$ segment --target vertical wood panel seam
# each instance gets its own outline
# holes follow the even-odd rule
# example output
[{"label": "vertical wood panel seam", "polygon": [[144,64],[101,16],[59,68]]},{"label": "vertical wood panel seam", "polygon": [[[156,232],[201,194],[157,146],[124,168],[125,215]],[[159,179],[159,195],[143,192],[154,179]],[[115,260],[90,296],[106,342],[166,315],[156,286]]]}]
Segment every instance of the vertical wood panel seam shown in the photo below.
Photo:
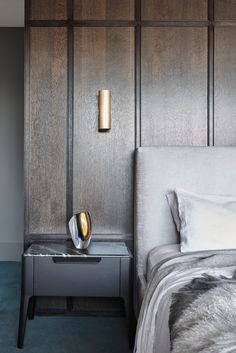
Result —
[{"label": "vertical wood panel seam", "polygon": [[[24,134],[25,138],[24,145],[24,235],[29,234],[29,211],[28,213],[29,207],[29,148],[28,150],[30,132],[28,131],[30,115],[29,109],[30,103],[29,91],[30,81],[29,83],[30,77],[30,29],[27,24],[30,16],[30,0],[25,0],[25,20],[24,41],[25,39],[24,48],[25,61],[24,70],[24,78],[25,82],[24,93],[25,94],[24,101]],[[25,242],[25,246],[27,245]]]},{"label": "vertical wood panel seam", "polygon": [[[73,65],[74,67],[74,49],[73,27],[68,25],[67,29],[68,33],[67,32],[68,44],[67,42],[68,48],[68,64],[67,62],[68,68],[68,106],[67,129],[67,209],[66,211],[67,215],[66,220],[67,218],[67,223],[66,227],[67,229],[67,233],[69,233],[68,222],[73,212],[73,132],[74,124],[73,122],[74,118],[73,113],[74,87],[73,81],[74,71]],[[73,16],[73,0],[68,0],[68,16],[71,20]]]},{"label": "vertical wood panel seam", "polygon": [[[134,52],[135,58],[135,88],[134,86],[135,92],[135,132],[134,130],[135,138],[135,148],[141,147],[141,21],[140,23],[141,17],[141,0],[135,0],[135,21],[137,21],[137,24],[135,28],[135,54]],[[134,213],[135,205],[135,193],[133,187],[133,197],[132,195],[133,203],[133,234],[135,229],[135,217]],[[133,161],[133,185],[135,185],[135,179],[136,177],[134,171],[135,163],[136,163],[134,154]],[[134,235],[133,240],[134,242]]]},{"label": "vertical wood panel seam", "polygon": [[141,0],[136,0],[135,3],[135,19],[137,22],[137,24],[135,28],[135,146],[136,148],[141,146]]},{"label": "vertical wood panel seam", "polygon": [[207,145],[210,146],[214,146],[214,0],[209,0],[208,3],[208,15],[210,23],[210,24],[208,28],[208,127],[207,125],[208,132],[207,134],[208,138]]},{"label": "vertical wood panel seam", "polygon": [[212,1],[212,19],[213,23],[212,28],[213,33],[212,36],[212,144],[214,147],[215,143],[215,121],[214,116],[215,106],[214,97],[215,95],[214,90],[215,82],[214,84],[215,74],[215,0],[210,0],[208,1]]}]

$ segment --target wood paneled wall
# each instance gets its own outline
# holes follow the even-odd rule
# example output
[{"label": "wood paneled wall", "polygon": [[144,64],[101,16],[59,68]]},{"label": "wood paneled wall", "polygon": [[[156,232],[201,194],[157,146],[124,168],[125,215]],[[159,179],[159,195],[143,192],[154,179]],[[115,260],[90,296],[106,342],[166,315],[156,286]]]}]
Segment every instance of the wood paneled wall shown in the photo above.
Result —
[{"label": "wood paneled wall", "polygon": [[114,0],[74,0],[74,19],[77,20],[134,20],[135,16],[135,11],[134,0],[118,0],[120,1]]},{"label": "wood paneled wall", "polygon": [[[67,221],[73,213],[85,208],[91,211],[94,226],[93,232],[108,237],[117,233],[125,238],[133,233],[133,154],[135,147],[157,145],[236,145],[236,0],[231,0],[60,0],[26,0],[26,61],[25,182],[26,197],[25,230],[28,239],[40,237],[67,237]],[[97,92],[104,87],[112,90],[112,130],[107,133],[99,133],[97,123]]]},{"label": "wood paneled wall", "polygon": [[[132,232],[132,197],[133,193],[132,182],[132,154],[134,147],[134,50],[134,29],[129,27],[79,27],[74,29],[74,143],[73,170],[73,209],[75,213],[82,208],[90,210],[93,221],[93,227],[98,234],[126,234]],[[99,133],[97,115],[98,110],[97,93],[101,88],[109,88],[112,92],[112,127],[110,133]]]},{"label": "wood paneled wall", "polygon": [[29,58],[30,62],[29,73],[29,93],[28,97],[29,101],[27,118],[26,123],[26,148],[27,168],[28,218],[27,228],[30,234],[48,234],[53,233],[62,234],[66,234],[66,204],[67,132],[67,29],[59,27],[39,27],[41,28],[32,27],[30,30],[30,43]]},{"label": "wood paneled wall", "polygon": [[230,27],[225,26],[215,28],[215,90],[214,94],[215,108],[215,114],[214,139],[216,145],[236,145],[236,27]]},{"label": "wood paneled wall", "polygon": [[199,21],[208,19],[208,12],[207,14],[208,6],[208,0],[147,0],[141,1],[142,11],[142,19],[152,21]]},{"label": "wood paneled wall", "polygon": [[30,8],[26,10],[31,12],[30,13],[30,19],[33,20],[67,20],[68,17],[67,12],[67,2],[64,0],[48,0],[40,1],[34,0],[29,4]]},{"label": "wood paneled wall", "polygon": [[207,28],[179,27],[146,27],[142,29],[142,39],[141,76],[142,74],[141,87],[142,92],[141,99],[141,146],[160,145],[206,145],[207,141],[207,68],[208,64],[207,55]]}]

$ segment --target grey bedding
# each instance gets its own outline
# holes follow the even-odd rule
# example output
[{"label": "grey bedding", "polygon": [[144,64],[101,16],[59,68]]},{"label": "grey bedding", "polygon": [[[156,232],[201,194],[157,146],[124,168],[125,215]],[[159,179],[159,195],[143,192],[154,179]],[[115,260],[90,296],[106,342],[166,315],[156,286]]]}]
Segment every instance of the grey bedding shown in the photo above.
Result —
[{"label": "grey bedding", "polygon": [[135,349],[135,353],[198,353],[211,353],[236,352],[236,278],[235,274],[236,268],[236,251],[201,252],[183,255],[180,252],[173,250],[153,267],[149,273],[149,278],[139,317],[137,329]]},{"label": "grey bedding", "polygon": [[158,246],[154,248],[149,252],[147,260],[147,265],[146,278],[148,282],[150,278],[151,277],[152,271],[155,267],[159,265],[163,262],[170,258],[181,255],[180,250],[179,244],[170,244],[168,245]]}]

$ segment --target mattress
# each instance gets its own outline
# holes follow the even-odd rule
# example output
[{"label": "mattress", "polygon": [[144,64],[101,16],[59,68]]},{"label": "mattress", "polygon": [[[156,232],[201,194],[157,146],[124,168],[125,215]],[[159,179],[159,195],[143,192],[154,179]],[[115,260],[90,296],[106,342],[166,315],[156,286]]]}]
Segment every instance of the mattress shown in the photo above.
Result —
[{"label": "mattress", "polygon": [[164,262],[167,260],[177,256],[181,256],[181,253],[179,248],[179,244],[170,244],[172,245],[168,245],[158,246],[152,249],[149,253],[147,258],[146,275],[144,276],[138,276],[138,284],[139,292],[137,300],[137,308],[136,312],[138,313],[139,310],[146,290],[147,283],[149,280],[151,276],[152,270],[159,266]]},{"label": "mattress", "polygon": [[154,248],[149,252],[147,260],[147,266],[146,277],[147,283],[149,280],[153,269],[159,266],[166,260],[173,257],[180,256],[181,256],[180,247],[179,249],[179,244],[170,244],[172,245],[168,245],[158,246]]}]

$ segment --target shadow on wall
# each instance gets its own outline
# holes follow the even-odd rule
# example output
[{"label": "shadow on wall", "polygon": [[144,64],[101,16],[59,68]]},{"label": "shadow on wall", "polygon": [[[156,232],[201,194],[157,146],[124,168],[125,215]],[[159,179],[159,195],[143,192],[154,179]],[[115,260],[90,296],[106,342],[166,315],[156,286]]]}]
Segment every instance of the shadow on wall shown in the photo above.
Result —
[{"label": "shadow on wall", "polygon": [[0,28],[0,127],[0,260],[10,261],[19,260],[22,252],[23,244],[23,228],[24,224],[23,215],[23,152],[24,108],[24,28]]}]

